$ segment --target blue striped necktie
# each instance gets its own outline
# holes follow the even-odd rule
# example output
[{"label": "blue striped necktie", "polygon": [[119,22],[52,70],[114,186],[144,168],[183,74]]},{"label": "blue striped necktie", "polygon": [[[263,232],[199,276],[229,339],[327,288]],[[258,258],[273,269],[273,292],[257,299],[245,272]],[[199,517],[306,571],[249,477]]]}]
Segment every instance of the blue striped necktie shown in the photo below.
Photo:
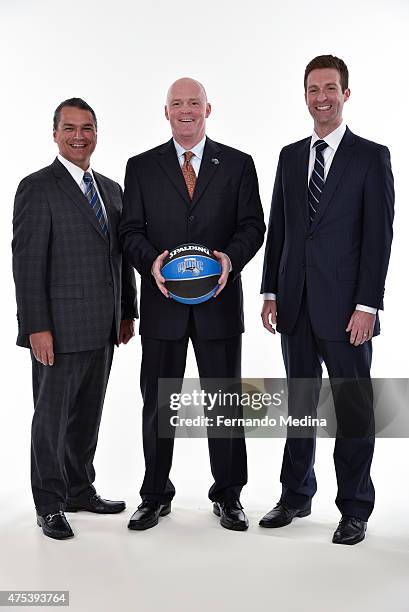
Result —
[{"label": "blue striped necktie", "polygon": [[312,222],[317,212],[321,196],[325,181],[323,151],[329,146],[324,140],[317,140],[314,145],[315,151],[315,161],[308,187],[309,214],[310,218],[310,222]]},{"label": "blue striped necktie", "polygon": [[86,188],[85,194],[88,200],[89,204],[95,215],[101,227],[102,232],[107,236],[108,230],[107,225],[105,219],[101,202],[95,187],[92,175],[88,172],[85,172],[83,178],[84,183]]}]

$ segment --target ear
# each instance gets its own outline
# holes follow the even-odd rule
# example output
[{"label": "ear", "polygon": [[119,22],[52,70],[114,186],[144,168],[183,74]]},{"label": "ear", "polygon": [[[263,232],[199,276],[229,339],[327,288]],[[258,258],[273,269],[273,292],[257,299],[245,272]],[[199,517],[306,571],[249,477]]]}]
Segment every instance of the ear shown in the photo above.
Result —
[{"label": "ear", "polygon": [[164,108],[165,112],[165,116],[168,121],[169,119],[169,115],[167,106],[166,104]]},{"label": "ear", "polygon": [[56,137],[56,131],[57,130],[53,129],[53,138],[54,142],[57,142]]},{"label": "ear", "polygon": [[349,99],[351,92],[349,88],[345,89],[343,96],[344,94],[344,102],[345,102]]},{"label": "ear", "polygon": [[211,112],[211,105],[210,103],[206,103],[206,110],[205,117],[208,118]]}]

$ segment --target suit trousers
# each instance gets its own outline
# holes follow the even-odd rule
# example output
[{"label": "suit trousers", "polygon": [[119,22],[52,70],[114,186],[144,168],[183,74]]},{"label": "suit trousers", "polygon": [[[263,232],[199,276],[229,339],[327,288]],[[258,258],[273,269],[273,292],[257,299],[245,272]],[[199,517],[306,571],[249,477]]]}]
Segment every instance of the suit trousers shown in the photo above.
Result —
[{"label": "suit trousers", "polygon": [[34,412],[32,425],[31,464],[32,491],[37,512],[42,515],[65,509],[67,501],[73,501],[84,493],[94,494],[95,490],[92,483],[96,479],[93,463],[105,394],[113,356],[113,344],[109,344],[100,349],[73,353],[56,353],[54,366],[45,366],[36,360],[31,351],[32,365]]},{"label": "suit trousers", "polygon": [[[322,377],[322,362],[326,364],[331,386],[337,420],[337,434],[334,450],[334,461],[338,487],[336,504],[342,514],[352,516],[367,521],[373,509],[375,493],[370,473],[375,441],[373,433],[373,398],[370,371],[372,355],[372,346],[370,341],[356,347],[346,341],[329,341],[319,338],[314,332],[309,316],[305,291],[294,332],[290,335],[282,334],[281,341],[289,388],[289,413],[296,413],[298,408],[295,404],[302,404],[304,412],[315,416],[319,397]],[[281,473],[282,493],[281,500],[291,507],[309,508],[317,487],[314,469],[315,447],[315,435],[307,438],[288,437],[285,446]],[[309,379],[303,382],[298,388],[296,379]]]},{"label": "suit trousers", "polygon": [[[142,499],[167,503],[175,496],[175,489],[169,477],[172,461],[174,437],[158,437],[158,378],[171,378],[180,379],[180,387],[184,375],[189,338],[191,339],[195,353],[200,378],[220,378],[241,380],[241,334],[226,339],[206,340],[197,337],[192,316],[190,316],[188,334],[180,340],[161,340],[142,336],[141,390],[144,402],[143,415],[143,441],[145,461],[145,475],[140,492]],[[208,442],[211,470],[214,481],[208,493],[211,501],[224,501],[239,498],[241,490],[247,481],[247,460],[244,434],[234,437],[227,435],[223,438],[208,437]],[[179,393],[181,388],[175,388],[175,392]]]}]

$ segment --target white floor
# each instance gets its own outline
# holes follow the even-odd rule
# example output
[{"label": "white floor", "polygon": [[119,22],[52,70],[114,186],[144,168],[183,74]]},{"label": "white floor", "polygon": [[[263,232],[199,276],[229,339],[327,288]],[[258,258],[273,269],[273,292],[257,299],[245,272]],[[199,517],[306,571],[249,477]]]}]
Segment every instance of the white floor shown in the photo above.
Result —
[{"label": "white floor", "polygon": [[[338,513],[323,493],[316,496],[312,515],[277,531],[258,528],[258,519],[274,503],[255,504],[243,495],[251,525],[246,533],[232,532],[221,528],[203,494],[199,499],[178,495],[170,515],[161,519],[158,527],[142,532],[130,532],[125,526],[138,500],[133,493],[126,498],[129,506],[124,513],[110,517],[93,515],[84,512],[67,515],[76,534],[72,540],[61,542],[45,538],[36,525],[29,495],[17,489],[2,508],[1,528],[0,589],[70,590],[70,611],[75,612],[125,612],[137,610],[143,612],[203,612],[213,610],[243,612],[275,609],[284,612],[389,612],[407,612],[409,608],[409,522],[406,518],[407,506],[396,507],[384,497],[369,524],[367,539],[355,547],[331,545],[331,536],[338,520]],[[21,504],[15,502],[20,494]]]}]

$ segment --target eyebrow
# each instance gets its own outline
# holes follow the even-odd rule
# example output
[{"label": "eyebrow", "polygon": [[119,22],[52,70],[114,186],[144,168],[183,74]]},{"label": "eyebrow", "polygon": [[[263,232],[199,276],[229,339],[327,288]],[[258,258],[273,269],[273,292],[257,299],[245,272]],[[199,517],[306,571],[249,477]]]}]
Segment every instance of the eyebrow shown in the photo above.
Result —
[{"label": "eyebrow", "polygon": [[95,127],[95,125],[93,123],[89,122],[90,123],[80,124],[78,125],[73,123],[67,122],[65,123],[63,123],[63,127]]},{"label": "eyebrow", "polygon": [[[329,83],[325,83],[323,87],[328,86],[334,85],[335,86],[339,84],[335,82],[327,82]],[[306,89],[310,89],[314,87],[318,87],[318,85],[316,84],[312,84]]]},{"label": "eyebrow", "polygon": [[[189,100],[187,101],[198,101],[201,99],[198,97],[192,97],[187,99]],[[174,98],[170,100],[172,101],[170,102],[182,101],[182,98]]]}]

